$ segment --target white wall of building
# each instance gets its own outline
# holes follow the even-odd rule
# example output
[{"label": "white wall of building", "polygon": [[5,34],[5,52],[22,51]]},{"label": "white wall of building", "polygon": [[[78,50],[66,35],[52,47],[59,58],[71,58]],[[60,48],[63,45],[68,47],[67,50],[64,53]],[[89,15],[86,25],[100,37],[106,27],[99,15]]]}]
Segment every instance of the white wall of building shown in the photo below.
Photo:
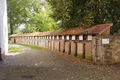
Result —
[{"label": "white wall of building", "polygon": [[7,21],[7,9],[6,0],[0,0],[0,42],[1,54],[5,51],[6,54],[8,50],[8,34]]}]

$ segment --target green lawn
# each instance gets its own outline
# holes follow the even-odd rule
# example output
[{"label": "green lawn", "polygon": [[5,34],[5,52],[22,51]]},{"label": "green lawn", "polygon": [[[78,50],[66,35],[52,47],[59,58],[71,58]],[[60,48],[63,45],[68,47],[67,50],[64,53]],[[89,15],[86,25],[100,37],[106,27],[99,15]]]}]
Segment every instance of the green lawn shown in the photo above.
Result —
[{"label": "green lawn", "polygon": [[21,45],[25,46],[30,47],[37,50],[42,49],[42,48],[34,45],[30,45],[24,44],[16,43],[14,44]]},{"label": "green lawn", "polygon": [[8,46],[8,52],[14,52],[21,51],[21,50],[17,48],[12,46]]}]

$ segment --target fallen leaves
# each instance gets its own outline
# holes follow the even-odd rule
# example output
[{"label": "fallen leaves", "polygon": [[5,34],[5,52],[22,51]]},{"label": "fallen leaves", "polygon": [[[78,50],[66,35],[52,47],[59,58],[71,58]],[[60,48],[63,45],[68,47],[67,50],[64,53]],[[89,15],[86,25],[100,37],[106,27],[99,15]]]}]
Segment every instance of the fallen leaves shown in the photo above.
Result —
[{"label": "fallen leaves", "polygon": [[54,68],[51,70],[56,70],[58,68]]}]

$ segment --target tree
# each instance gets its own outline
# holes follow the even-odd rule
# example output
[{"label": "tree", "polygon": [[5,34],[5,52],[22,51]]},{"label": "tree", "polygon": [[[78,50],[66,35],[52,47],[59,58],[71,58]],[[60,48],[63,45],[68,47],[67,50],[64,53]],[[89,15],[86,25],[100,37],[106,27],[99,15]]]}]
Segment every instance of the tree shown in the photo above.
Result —
[{"label": "tree", "polygon": [[110,3],[111,8],[110,6],[109,11],[109,12],[111,15],[111,19],[110,19],[113,23],[113,27],[111,29],[111,34],[115,34],[113,33],[117,34],[118,32],[119,29],[120,31],[120,0],[112,0]]},{"label": "tree", "polygon": [[24,33],[35,32],[39,32],[48,31],[59,29],[58,28],[55,21],[53,20],[55,19],[53,19],[48,15],[53,14],[52,9],[51,11],[51,6],[46,2],[42,2],[37,10],[33,12],[33,14],[32,19],[31,17],[28,23],[29,24],[26,24],[25,28],[21,31]]},{"label": "tree", "polygon": [[25,28],[21,31],[25,33],[27,32],[27,33],[31,32],[46,31],[57,29],[58,29],[54,20],[54,18],[53,20],[50,16],[49,18],[49,15],[52,14],[51,6],[46,2],[43,1],[42,3],[40,0],[10,0],[6,1],[8,2],[8,9],[7,7],[8,11],[7,9],[8,13],[8,23],[10,24],[10,28],[11,34],[15,33],[13,31],[19,27],[17,26],[20,26],[22,24],[26,25],[24,26]]},{"label": "tree", "polygon": [[[61,21],[60,27],[64,28],[75,27],[82,27],[86,29],[87,28],[91,27],[93,25],[107,23],[113,22],[115,27],[116,23],[118,26],[118,23],[120,19],[119,17],[120,15],[119,8],[120,10],[120,0],[47,0],[53,7],[55,13],[51,16],[57,21]],[[116,30],[118,30],[117,28]]]},{"label": "tree", "polygon": [[51,17],[53,17],[56,22],[60,21],[60,25],[61,23],[60,27],[65,28],[66,28],[66,25],[65,25],[67,21],[68,19],[69,21],[69,17],[70,17],[68,13],[67,9],[70,3],[68,0],[63,0],[65,1],[59,0],[47,0],[52,6],[54,14],[51,15]]},{"label": "tree", "polygon": [[16,28],[22,24],[24,24],[29,21],[29,20],[32,16],[33,11],[37,10],[37,9],[39,6],[39,0],[8,0],[7,3],[8,4],[7,7],[8,18],[8,22],[10,25],[11,34],[15,33],[13,32]]},{"label": "tree", "polygon": [[47,2],[43,2],[40,4],[42,4],[39,8],[37,14],[35,11],[34,13],[34,17],[32,21],[34,21],[34,23],[36,27],[36,31],[43,31],[41,32],[45,31],[49,31],[57,29],[56,24],[54,20],[55,19],[52,19],[49,15],[53,13],[51,9],[51,7]]}]

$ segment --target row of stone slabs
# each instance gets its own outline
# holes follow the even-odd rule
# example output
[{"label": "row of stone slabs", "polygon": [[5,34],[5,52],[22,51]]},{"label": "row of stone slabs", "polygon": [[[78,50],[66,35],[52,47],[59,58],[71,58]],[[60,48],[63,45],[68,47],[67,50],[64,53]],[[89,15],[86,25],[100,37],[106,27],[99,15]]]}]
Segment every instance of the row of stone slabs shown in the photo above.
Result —
[{"label": "row of stone slabs", "polygon": [[[55,39],[55,36],[47,36],[43,37],[20,37],[20,38],[33,39]],[[88,35],[87,38],[87,40],[92,40],[92,35]],[[76,40],[76,36],[74,34],[72,37],[72,40]],[[79,40],[83,40],[83,35],[80,35],[79,38]],[[67,40],[70,40],[70,36],[66,36],[66,41]],[[64,40],[65,38],[65,36],[62,36],[62,40]],[[59,39],[59,36],[56,36],[56,39]]]}]

